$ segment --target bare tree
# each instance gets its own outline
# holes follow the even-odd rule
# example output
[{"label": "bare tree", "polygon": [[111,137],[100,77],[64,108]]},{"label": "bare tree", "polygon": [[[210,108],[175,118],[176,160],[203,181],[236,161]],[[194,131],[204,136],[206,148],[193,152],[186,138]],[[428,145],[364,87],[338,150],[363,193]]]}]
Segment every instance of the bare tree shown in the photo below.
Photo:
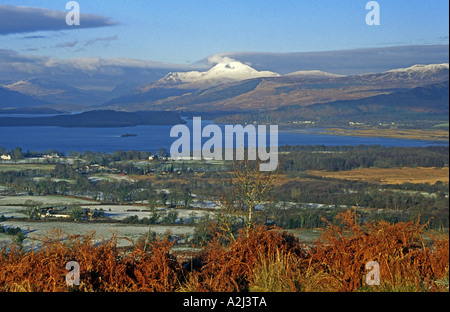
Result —
[{"label": "bare tree", "polygon": [[216,203],[220,208],[216,215],[218,230],[232,239],[234,239],[233,231],[239,221],[241,221],[248,236],[249,229],[254,225],[254,214],[257,206],[264,203],[270,202],[269,193],[273,186],[274,178],[270,172],[260,172],[258,162],[251,163],[247,160],[234,162],[233,175],[230,182],[230,187],[228,191],[223,191],[216,201]]},{"label": "bare tree", "polygon": [[270,172],[263,172],[259,170],[259,166],[257,162],[251,163],[247,160],[234,163],[234,176],[230,182],[235,193],[236,199],[239,205],[239,209],[242,213],[244,217],[244,226],[247,233],[253,224],[253,214],[257,206],[261,204],[269,201],[269,191],[272,190],[274,178]]}]

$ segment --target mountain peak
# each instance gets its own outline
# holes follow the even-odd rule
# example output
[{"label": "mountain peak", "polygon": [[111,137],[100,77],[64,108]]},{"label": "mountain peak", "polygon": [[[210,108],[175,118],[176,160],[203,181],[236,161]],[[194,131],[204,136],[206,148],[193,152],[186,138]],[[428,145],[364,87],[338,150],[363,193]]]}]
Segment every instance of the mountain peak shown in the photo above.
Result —
[{"label": "mountain peak", "polygon": [[196,71],[184,72],[172,72],[167,75],[158,81],[157,84],[169,85],[186,84],[188,83],[192,85],[206,85],[211,86],[228,82],[238,81],[255,78],[270,77],[279,77],[280,75],[276,73],[268,71],[258,71],[250,66],[238,61],[227,58],[224,58],[223,61],[218,63],[207,71],[203,72]]},{"label": "mountain peak", "polygon": [[31,78],[17,81],[8,85],[3,85],[4,88],[34,97],[43,99],[44,101],[46,96],[55,96],[63,94],[69,92],[75,92],[79,91],[75,88],[54,80],[38,78],[34,77],[36,78]]},{"label": "mountain peak", "polygon": [[433,75],[446,74],[448,75],[449,67],[449,63],[442,63],[440,64],[428,64],[430,65],[417,64],[406,68],[402,68],[390,70],[384,73],[386,73],[403,76],[414,77],[420,78],[421,77]]}]

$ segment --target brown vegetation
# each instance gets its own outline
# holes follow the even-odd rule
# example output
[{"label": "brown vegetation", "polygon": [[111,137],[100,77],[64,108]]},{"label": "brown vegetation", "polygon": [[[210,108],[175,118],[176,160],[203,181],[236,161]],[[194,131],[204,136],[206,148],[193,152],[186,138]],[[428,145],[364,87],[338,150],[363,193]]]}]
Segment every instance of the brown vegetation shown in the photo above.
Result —
[{"label": "brown vegetation", "polygon": [[449,167],[441,168],[426,168],[422,167],[412,168],[405,167],[403,168],[362,168],[345,171],[329,172],[325,171],[313,170],[308,171],[308,173],[317,176],[340,179],[362,181],[374,183],[389,184],[418,183],[427,183],[434,184],[439,181],[445,183],[449,183]]},{"label": "brown vegetation", "polygon": [[351,136],[374,137],[398,138],[405,139],[426,140],[449,141],[449,130],[433,129],[385,129],[372,127],[370,128],[358,129],[329,128],[328,128],[322,133],[327,134],[346,135]]},{"label": "brown vegetation", "polygon": [[[431,242],[425,244],[423,237],[425,226],[415,222],[391,224],[383,221],[361,224],[355,212],[349,210],[338,215],[335,225],[330,223],[319,240],[311,247],[304,245],[292,235],[275,228],[256,226],[247,231],[241,230],[237,238],[224,243],[219,233],[201,251],[190,256],[171,251],[173,242],[168,239],[158,239],[145,247],[143,242],[135,243],[132,250],[122,250],[117,248],[115,237],[94,245],[93,234],[67,237],[56,231],[43,241],[39,250],[24,251],[13,245],[3,247],[0,253],[0,291],[155,291],[159,292],[184,291],[448,291],[449,240],[431,236]],[[380,286],[365,285],[365,264],[369,261],[378,261],[380,268]],[[64,265],[69,261],[77,261],[80,265],[80,286],[67,286],[65,280],[67,272]],[[213,222],[210,231],[215,231]]]}]

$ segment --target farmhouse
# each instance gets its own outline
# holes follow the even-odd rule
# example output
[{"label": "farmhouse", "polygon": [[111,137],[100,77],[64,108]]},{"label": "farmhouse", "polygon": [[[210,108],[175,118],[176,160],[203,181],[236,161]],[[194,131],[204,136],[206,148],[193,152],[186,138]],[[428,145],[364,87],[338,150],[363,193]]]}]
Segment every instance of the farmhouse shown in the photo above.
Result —
[{"label": "farmhouse", "polygon": [[70,217],[69,213],[64,212],[60,210],[58,210],[51,208],[42,208],[41,211],[40,217],[43,218],[68,218]]},{"label": "farmhouse", "polygon": [[2,160],[11,160],[11,155],[1,155],[0,158]]},{"label": "farmhouse", "polygon": [[[67,207],[63,206],[65,207],[52,207],[42,208],[40,211],[40,217],[43,218],[69,218],[74,216],[67,210]],[[96,209],[92,209],[86,208],[84,209],[83,209],[79,212],[80,214],[78,218],[84,220],[91,220],[95,218],[99,218],[104,217],[104,213],[103,209],[98,210]]]}]

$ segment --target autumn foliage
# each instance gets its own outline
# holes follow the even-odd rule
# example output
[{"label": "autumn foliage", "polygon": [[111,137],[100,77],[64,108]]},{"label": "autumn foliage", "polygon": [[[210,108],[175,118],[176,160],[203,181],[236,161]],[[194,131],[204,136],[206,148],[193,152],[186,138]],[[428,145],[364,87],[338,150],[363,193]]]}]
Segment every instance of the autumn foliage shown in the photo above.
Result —
[{"label": "autumn foliage", "polygon": [[[338,215],[336,222],[328,224],[321,237],[312,245],[305,245],[292,235],[277,228],[254,226],[224,244],[219,234],[199,252],[189,254],[172,251],[174,242],[168,239],[157,239],[144,248],[142,243],[135,244],[131,250],[118,248],[115,236],[100,243],[94,241],[93,233],[83,236],[65,236],[59,232],[54,232],[42,241],[39,250],[24,251],[12,245],[4,247],[0,252],[0,291],[31,291],[35,292],[76,291],[95,291],[112,292],[141,291],[171,292],[176,291],[356,291],[448,291],[449,240],[435,237],[417,222],[389,224],[383,221],[361,225],[355,212],[349,210]],[[65,279],[67,272],[65,265],[68,261],[77,261],[80,265],[80,286],[67,286]],[[364,265],[370,261],[376,261],[380,268],[380,285],[366,285],[365,277],[368,272]]]}]

